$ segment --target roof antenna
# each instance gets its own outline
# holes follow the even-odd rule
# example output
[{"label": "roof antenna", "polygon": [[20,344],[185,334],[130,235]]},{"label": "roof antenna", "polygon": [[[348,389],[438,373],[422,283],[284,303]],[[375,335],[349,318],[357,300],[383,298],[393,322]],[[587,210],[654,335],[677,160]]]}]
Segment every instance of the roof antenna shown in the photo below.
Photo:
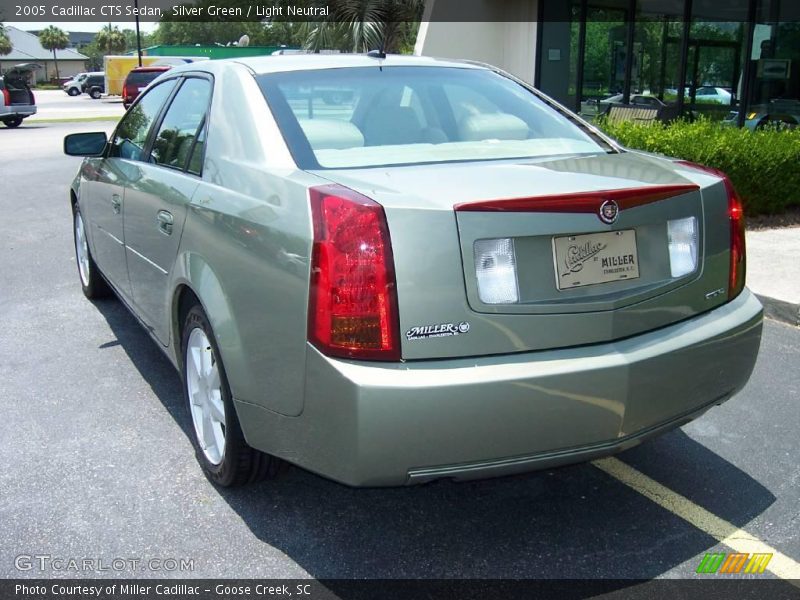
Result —
[{"label": "roof antenna", "polygon": [[381,38],[381,44],[379,50],[372,50],[367,53],[367,56],[373,58],[384,59],[388,57],[385,51],[387,30],[385,24],[383,34]]}]

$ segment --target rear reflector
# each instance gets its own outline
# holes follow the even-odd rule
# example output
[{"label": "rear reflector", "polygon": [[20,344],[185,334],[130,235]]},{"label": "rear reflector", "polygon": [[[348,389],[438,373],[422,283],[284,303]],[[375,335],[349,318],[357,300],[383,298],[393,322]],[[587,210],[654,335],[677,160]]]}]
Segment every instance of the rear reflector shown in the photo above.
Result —
[{"label": "rear reflector", "polygon": [[388,228],[383,208],[370,199],[342,186],[328,185],[310,189],[310,198],[314,232],[309,299],[308,340],[328,356],[380,360],[400,360],[399,323],[394,265]]},{"label": "rear reflector", "polygon": [[681,277],[695,271],[697,267],[698,253],[698,234],[697,221],[695,216],[681,219],[668,221],[667,225],[671,276],[675,278]]},{"label": "rear reflector", "polygon": [[723,181],[726,190],[728,201],[728,216],[730,223],[730,254],[728,300],[730,300],[738,296],[744,288],[746,276],[745,220],[742,202],[728,176],[720,170],[688,161],[677,161],[677,164],[720,177]]},{"label": "rear reflector", "polygon": [[513,240],[508,238],[490,239],[479,240],[474,243],[474,258],[479,300],[486,304],[509,304],[518,302],[519,298],[515,252]]}]

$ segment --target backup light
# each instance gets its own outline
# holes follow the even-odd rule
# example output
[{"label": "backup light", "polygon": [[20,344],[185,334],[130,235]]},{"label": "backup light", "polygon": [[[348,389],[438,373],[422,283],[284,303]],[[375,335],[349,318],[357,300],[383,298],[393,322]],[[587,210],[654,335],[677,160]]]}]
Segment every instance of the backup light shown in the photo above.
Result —
[{"label": "backup light", "polygon": [[479,299],[486,304],[509,304],[519,302],[519,296],[515,252],[513,240],[508,238],[478,240],[474,244],[474,257]]},{"label": "backup light", "polygon": [[697,221],[695,216],[681,219],[668,221],[668,234],[671,275],[674,279],[693,272],[697,268],[698,250],[698,234]]}]

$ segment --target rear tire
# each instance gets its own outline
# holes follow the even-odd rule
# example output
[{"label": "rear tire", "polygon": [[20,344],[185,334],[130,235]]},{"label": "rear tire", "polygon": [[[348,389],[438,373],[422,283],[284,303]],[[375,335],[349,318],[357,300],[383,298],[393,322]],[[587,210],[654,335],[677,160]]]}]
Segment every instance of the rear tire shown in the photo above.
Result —
[{"label": "rear tire", "polygon": [[100,272],[89,250],[85,226],[78,203],[73,206],[73,229],[77,264],[82,290],[87,299],[92,300],[109,296],[112,291]]},{"label": "rear tire", "polygon": [[100,90],[96,88],[93,88],[90,92],[90,96],[91,98],[96,100],[101,98],[101,94],[102,95]]},{"label": "rear tire", "polygon": [[214,483],[223,487],[231,487],[275,477],[285,469],[286,463],[267,454],[255,450],[246,443],[238,419],[222,361],[212,328],[202,308],[196,304],[189,309],[184,322],[181,339],[183,391],[193,424],[191,437],[196,451],[196,456],[206,475]]},{"label": "rear tire", "polygon": [[20,126],[24,120],[20,117],[14,117],[16,118],[7,119],[3,121],[4,125],[9,128],[16,128]]}]

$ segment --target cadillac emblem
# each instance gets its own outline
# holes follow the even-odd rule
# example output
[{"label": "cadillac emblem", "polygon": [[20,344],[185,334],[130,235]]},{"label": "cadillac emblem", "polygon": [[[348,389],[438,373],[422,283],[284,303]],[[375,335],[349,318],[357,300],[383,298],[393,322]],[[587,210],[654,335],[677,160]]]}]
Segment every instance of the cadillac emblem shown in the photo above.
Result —
[{"label": "cadillac emblem", "polygon": [[619,205],[613,200],[607,200],[600,205],[599,213],[599,217],[605,224],[613,224],[617,220],[619,213]]}]

